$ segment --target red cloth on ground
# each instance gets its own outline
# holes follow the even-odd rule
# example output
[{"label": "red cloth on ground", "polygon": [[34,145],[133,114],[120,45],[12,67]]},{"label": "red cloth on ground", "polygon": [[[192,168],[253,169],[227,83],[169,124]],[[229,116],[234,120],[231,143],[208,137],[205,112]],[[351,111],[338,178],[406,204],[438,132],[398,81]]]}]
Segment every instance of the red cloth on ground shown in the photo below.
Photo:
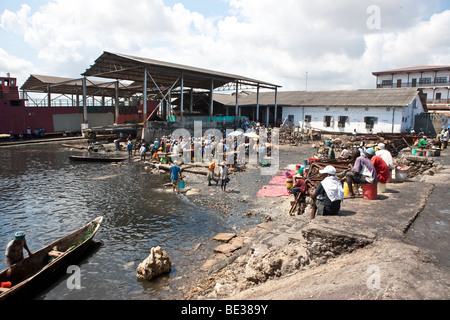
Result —
[{"label": "red cloth on ground", "polygon": [[267,197],[269,198],[274,197],[278,197],[289,196],[290,195],[287,190],[286,186],[263,186],[257,194],[257,197]]}]

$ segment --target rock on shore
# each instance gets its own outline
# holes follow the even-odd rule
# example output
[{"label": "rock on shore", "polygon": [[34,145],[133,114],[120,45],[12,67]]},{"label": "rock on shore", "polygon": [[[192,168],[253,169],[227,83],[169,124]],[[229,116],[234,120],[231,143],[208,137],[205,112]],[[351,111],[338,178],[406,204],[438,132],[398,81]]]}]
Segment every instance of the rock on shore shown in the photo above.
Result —
[{"label": "rock on shore", "polygon": [[163,250],[158,246],[151,248],[150,255],[138,266],[137,271],[137,278],[150,281],[154,278],[163,274],[170,273],[171,269],[171,262],[167,252]]}]

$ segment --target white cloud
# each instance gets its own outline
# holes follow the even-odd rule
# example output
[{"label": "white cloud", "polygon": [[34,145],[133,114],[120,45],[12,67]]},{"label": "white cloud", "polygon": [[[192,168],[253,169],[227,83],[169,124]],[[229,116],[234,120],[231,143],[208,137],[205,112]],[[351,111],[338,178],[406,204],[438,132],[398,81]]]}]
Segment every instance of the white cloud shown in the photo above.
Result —
[{"label": "white cloud", "polygon": [[[226,17],[206,17],[199,13],[188,10],[183,4],[165,6],[163,0],[138,0],[128,3],[118,0],[103,1],[81,0],[77,1],[52,0],[35,12],[25,4],[15,13],[5,10],[1,16],[1,27],[6,30],[17,32],[27,44],[38,52],[38,56],[55,76],[78,76],[104,51],[118,52],[238,74],[282,85],[284,90],[303,90],[305,86],[305,72],[309,74],[309,89],[313,90],[376,87],[372,71],[423,64],[448,64],[450,54],[448,50],[450,11],[432,14],[429,8],[433,1],[427,2],[428,6],[413,0],[384,1],[378,0],[325,0],[317,1],[295,0],[228,0],[230,11]],[[367,7],[374,4],[380,7],[381,15],[381,30],[370,30],[367,26]]]},{"label": "white cloud", "polygon": [[1,48],[0,49],[0,75],[5,77],[7,73],[10,73],[12,77],[15,77],[19,79],[24,79],[28,78],[29,74],[33,72],[35,69],[32,63],[24,59],[19,58],[11,55]]}]

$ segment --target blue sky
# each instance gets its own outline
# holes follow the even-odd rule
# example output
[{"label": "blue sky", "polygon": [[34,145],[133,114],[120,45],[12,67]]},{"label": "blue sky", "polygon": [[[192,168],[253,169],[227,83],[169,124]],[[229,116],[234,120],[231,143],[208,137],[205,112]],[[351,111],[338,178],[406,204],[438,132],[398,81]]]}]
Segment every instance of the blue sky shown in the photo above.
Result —
[{"label": "blue sky", "polygon": [[[308,90],[328,90],[374,88],[375,80],[371,73],[375,71],[429,64],[450,64],[450,0],[398,0],[394,1],[376,0],[278,0],[134,0],[128,3],[121,0],[9,0],[0,2],[0,75],[9,72],[23,83],[31,73],[67,77],[79,77],[103,51],[111,51],[242,75],[281,85],[283,90],[305,90],[306,71],[308,72]],[[367,23],[373,16],[368,10],[374,4],[379,10],[379,28],[371,28]]]}]

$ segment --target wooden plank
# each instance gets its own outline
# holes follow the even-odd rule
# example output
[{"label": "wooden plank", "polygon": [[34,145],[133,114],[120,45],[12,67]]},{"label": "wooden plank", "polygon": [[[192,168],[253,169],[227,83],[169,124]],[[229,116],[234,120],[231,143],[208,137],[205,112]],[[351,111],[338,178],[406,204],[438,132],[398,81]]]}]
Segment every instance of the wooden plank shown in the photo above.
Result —
[{"label": "wooden plank", "polygon": [[57,258],[64,254],[64,252],[57,251],[53,250],[54,251],[50,251],[48,254],[48,256]]}]

